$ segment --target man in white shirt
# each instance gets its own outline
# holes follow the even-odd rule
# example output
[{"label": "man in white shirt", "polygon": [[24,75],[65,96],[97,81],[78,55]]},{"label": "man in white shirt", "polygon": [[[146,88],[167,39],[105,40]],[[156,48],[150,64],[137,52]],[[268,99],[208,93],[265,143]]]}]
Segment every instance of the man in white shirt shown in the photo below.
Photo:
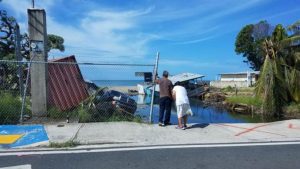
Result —
[{"label": "man in white shirt", "polygon": [[[175,101],[177,110],[178,121],[178,125],[176,128],[185,130],[187,126],[187,116],[188,114],[192,114],[186,89],[183,86],[182,87],[178,81],[176,84],[175,82],[175,86],[172,91],[172,96]],[[182,122],[183,119],[183,124]]]}]

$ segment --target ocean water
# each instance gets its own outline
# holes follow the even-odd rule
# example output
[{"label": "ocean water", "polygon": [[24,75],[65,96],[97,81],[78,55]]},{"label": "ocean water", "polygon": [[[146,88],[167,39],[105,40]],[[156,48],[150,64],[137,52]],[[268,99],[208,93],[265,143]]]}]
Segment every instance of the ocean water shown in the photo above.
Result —
[{"label": "ocean water", "polygon": [[[143,83],[145,81],[141,80],[92,80],[92,82],[94,82],[97,86],[101,87],[108,86],[135,86],[139,83]],[[204,83],[209,84],[210,81],[206,80],[204,80],[200,83]]]},{"label": "ocean water", "polygon": [[97,86],[101,87],[110,86],[135,86],[139,83],[141,83],[144,81],[140,80],[92,80],[92,82],[94,82]]},{"label": "ocean water", "polygon": [[[259,119],[256,117],[253,118],[249,115],[243,115],[235,113],[230,112],[225,109],[218,108],[211,106],[205,106],[200,100],[194,99],[190,99],[190,105],[193,112],[194,116],[188,118],[188,123],[210,124],[211,123],[240,123],[259,122]],[[142,116],[143,120],[148,121],[149,117],[151,98],[150,96],[137,95],[135,96],[130,96],[137,102],[138,106],[137,110],[134,115]],[[109,86],[135,86],[139,83],[144,82],[141,80],[92,80],[96,85],[100,87]],[[152,115],[154,123],[158,123],[159,111],[159,98],[155,97],[153,111],[153,115]],[[171,112],[171,123],[177,124],[177,117],[176,108],[173,104]]]},{"label": "ocean water", "polygon": [[[218,108],[211,106],[205,106],[200,100],[194,99],[190,99],[190,105],[194,115],[189,117],[188,118],[188,123],[210,124],[211,123],[244,123],[259,122],[259,118],[257,117],[252,118],[250,115],[243,115],[236,113],[232,113],[226,110],[227,109]],[[150,120],[149,119],[150,105],[151,101],[151,97],[147,96],[137,95],[139,96],[130,96],[133,98],[137,101],[138,105],[138,108],[135,114],[140,116],[146,121]],[[159,113],[159,107],[158,103],[160,99],[156,98],[154,104],[153,111],[153,115],[152,115],[154,123],[158,123]],[[178,123],[177,120],[176,106],[173,104],[171,112],[171,123],[176,124]]]}]

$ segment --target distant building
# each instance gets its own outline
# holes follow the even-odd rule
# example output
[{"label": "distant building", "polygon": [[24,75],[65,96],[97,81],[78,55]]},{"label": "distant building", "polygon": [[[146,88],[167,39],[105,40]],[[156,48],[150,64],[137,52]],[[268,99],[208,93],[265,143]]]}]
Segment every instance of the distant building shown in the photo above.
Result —
[{"label": "distant building", "polygon": [[223,88],[228,86],[235,87],[233,86],[240,87],[250,87],[254,85],[257,82],[259,74],[259,71],[248,71],[244,72],[228,73],[221,73],[216,81],[212,81],[210,82],[210,86],[221,88]]}]

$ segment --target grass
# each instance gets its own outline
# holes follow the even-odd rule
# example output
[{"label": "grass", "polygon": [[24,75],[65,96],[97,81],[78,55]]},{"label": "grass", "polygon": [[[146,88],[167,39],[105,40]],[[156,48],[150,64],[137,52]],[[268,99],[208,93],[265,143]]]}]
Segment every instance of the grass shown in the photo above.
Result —
[{"label": "grass", "polygon": [[143,123],[143,121],[141,117],[139,116],[129,115],[125,115],[118,113],[114,113],[111,117],[104,121],[109,122],[113,122],[124,121],[135,122],[139,123]]},{"label": "grass", "polygon": [[284,107],[284,112],[289,115],[296,115],[300,116],[300,104],[292,103],[289,105]]},{"label": "grass", "polygon": [[[0,124],[16,124],[19,122],[22,104],[22,100],[20,96],[11,94],[12,93],[8,93],[4,92],[6,93],[0,93]],[[29,111],[28,106],[25,106],[25,109],[24,114],[29,113]]]},{"label": "grass", "polygon": [[52,107],[48,109],[48,113],[49,117],[54,119],[58,119],[62,118],[64,112],[61,112],[58,108]]},{"label": "grass", "polygon": [[230,86],[228,86],[226,87],[221,89],[221,92],[235,92],[235,88]]},{"label": "grass", "polygon": [[234,89],[236,88],[229,86],[226,87],[221,89],[220,91],[224,93],[225,93],[230,96],[235,95],[235,92],[237,95],[252,96],[254,92],[254,87],[246,87]]},{"label": "grass", "polygon": [[80,108],[78,112],[79,122],[83,123],[88,122],[90,122],[92,120],[92,116],[86,109],[82,108]]},{"label": "grass", "polygon": [[[79,122],[81,123],[94,122],[109,122],[124,121],[128,121],[142,123],[143,121],[141,117],[132,115],[133,114],[123,112],[117,108],[110,102],[104,102],[106,101],[101,102],[97,101],[95,103],[95,95],[92,95],[81,103],[78,107],[72,110],[68,111],[60,111],[59,109],[55,108],[51,108],[48,110],[49,116],[50,118],[57,119],[67,117],[68,114],[70,118],[71,117],[74,116],[79,118]],[[97,91],[100,91],[105,89],[107,88],[102,88]]]},{"label": "grass", "polygon": [[228,103],[237,104],[245,104],[251,106],[260,107],[262,105],[262,101],[261,99],[257,97],[247,96],[234,96],[226,98],[226,100]]},{"label": "grass", "polygon": [[242,88],[240,88],[239,87],[238,92],[246,92],[253,93],[255,88],[253,87],[246,87]]},{"label": "grass", "polygon": [[70,117],[78,117],[80,123],[95,122],[110,122],[127,121],[141,123],[143,122],[142,118],[139,116],[124,114],[121,112],[114,110],[111,114],[107,114],[99,112],[96,110],[90,109],[86,107],[80,106],[72,110],[66,111],[61,111],[57,108],[53,107],[48,110],[48,114],[50,118],[57,119],[59,119],[66,118],[68,113]]},{"label": "grass", "polygon": [[63,143],[59,143],[51,142],[49,146],[49,147],[54,148],[63,148],[70,147],[74,147],[78,145],[79,145],[79,143],[72,141],[68,141]]},{"label": "grass", "polygon": [[69,116],[70,117],[78,117],[79,113],[81,108],[79,107],[75,108],[70,110],[62,111],[55,107],[52,107],[48,109],[48,115],[50,118],[57,119],[63,119],[67,118],[68,114]]}]

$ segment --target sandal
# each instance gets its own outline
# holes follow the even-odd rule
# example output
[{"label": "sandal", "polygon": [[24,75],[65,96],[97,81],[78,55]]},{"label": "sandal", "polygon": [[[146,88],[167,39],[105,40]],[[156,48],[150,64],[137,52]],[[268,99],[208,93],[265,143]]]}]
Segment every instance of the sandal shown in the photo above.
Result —
[{"label": "sandal", "polygon": [[185,127],[176,126],[175,128],[178,129],[185,130]]}]

